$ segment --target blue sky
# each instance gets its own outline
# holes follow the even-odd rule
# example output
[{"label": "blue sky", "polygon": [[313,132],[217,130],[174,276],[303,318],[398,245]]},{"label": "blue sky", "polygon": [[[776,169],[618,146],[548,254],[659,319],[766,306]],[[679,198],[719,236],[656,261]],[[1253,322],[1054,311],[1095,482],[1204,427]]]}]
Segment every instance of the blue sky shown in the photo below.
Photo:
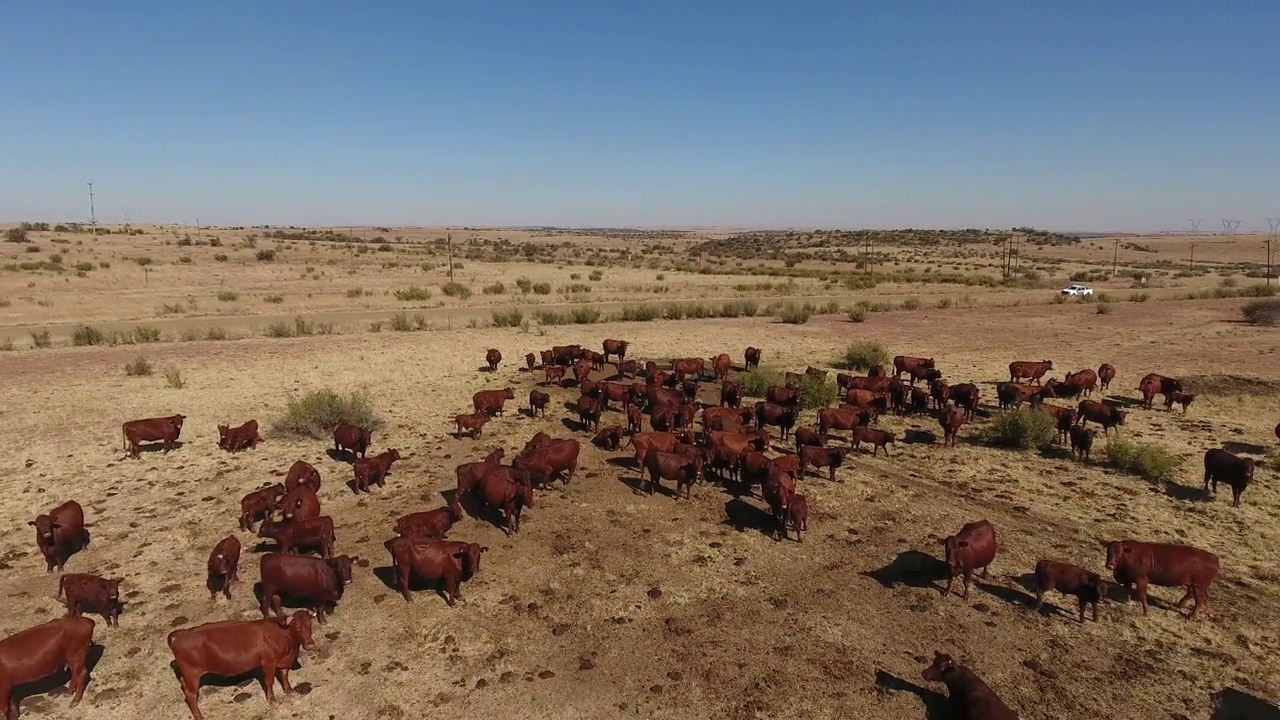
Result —
[{"label": "blue sky", "polygon": [[776,2],[561,0],[518,2],[84,2],[13,0],[0,7],[0,220],[87,219],[86,181],[94,181],[99,219],[230,224],[720,225],[849,227],[1034,225],[1053,229],[1185,229],[1193,216],[1218,229],[1220,217],[1242,218],[1241,230],[1267,228],[1262,217],[1280,212],[1280,2],[1079,2],[913,0]]}]

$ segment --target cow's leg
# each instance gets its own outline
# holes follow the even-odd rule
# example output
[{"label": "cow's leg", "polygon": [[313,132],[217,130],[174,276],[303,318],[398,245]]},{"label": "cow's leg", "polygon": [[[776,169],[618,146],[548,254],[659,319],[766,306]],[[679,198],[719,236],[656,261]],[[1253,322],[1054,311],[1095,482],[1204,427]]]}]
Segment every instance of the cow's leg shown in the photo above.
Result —
[{"label": "cow's leg", "polygon": [[962,599],[967,600],[973,573],[972,569],[965,569],[963,577],[963,588]]},{"label": "cow's leg", "polygon": [[202,672],[198,669],[180,668],[180,684],[185,700],[194,720],[204,720],[198,704],[198,695],[200,679]]},{"label": "cow's leg", "polygon": [[955,576],[954,570],[949,570],[949,574],[947,583],[945,588],[943,592],[944,597],[950,594],[954,582]]},{"label": "cow's leg", "polygon": [[274,691],[274,683],[276,672],[276,668],[273,663],[261,665],[261,669],[263,676],[263,684],[267,702],[274,702],[276,699]]},{"label": "cow's leg", "polygon": [[68,664],[71,674],[71,688],[74,694],[71,704],[72,708],[80,703],[86,688],[88,677],[86,662],[90,644],[86,644],[83,648],[74,648],[68,658]]},{"label": "cow's leg", "polygon": [[1141,578],[1136,581],[1136,594],[1142,606],[1144,617],[1148,612],[1148,598],[1147,594],[1148,586],[1148,580],[1145,578]]}]

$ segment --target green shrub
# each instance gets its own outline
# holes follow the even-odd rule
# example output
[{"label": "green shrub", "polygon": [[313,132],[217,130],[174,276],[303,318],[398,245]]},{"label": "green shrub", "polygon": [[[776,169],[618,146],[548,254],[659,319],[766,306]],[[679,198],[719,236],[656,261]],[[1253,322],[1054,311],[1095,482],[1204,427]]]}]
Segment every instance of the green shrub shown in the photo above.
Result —
[{"label": "green shrub", "polygon": [[284,321],[278,321],[269,325],[265,328],[264,333],[267,337],[276,338],[288,338],[293,337],[294,329],[292,325]]},{"label": "green shrub", "polygon": [[284,296],[277,294],[272,295],[264,296],[264,302],[271,304],[282,304],[284,301]]},{"label": "green shrub", "polygon": [[407,313],[401,312],[397,312],[390,318],[389,325],[390,329],[396,332],[407,332],[413,330],[413,325],[411,320]]},{"label": "green shrub", "polygon": [[779,317],[780,321],[787,324],[805,324],[810,318],[812,314],[810,307],[807,305],[802,305],[798,306],[793,303],[789,303],[780,310]]},{"label": "green shrub", "polygon": [[216,296],[219,301],[226,302],[233,302],[238,300],[239,296],[237,292],[229,290],[222,291],[219,291]]},{"label": "green shrub", "polygon": [[1171,478],[1175,470],[1181,465],[1182,461],[1158,445],[1136,441],[1114,435],[1108,442],[1106,450],[1108,459],[1112,465],[1121,470],[1151,480],[1162,480]]},{"label": "green shrub", "polygon": [[1096,313],[1099,314],[1108,315],[1112,313],[1114,309],[1112,305],[1108,304],[1101,303],[1096,306]]},{"label": "green shrub", "polygon": [[822,376],[804,374],[799,381],[797,386],[802,390],[801,406],[806,409],[812,409],[825,407],[837,401],[841,395],[834,381]]},{"label": "green shrub", "polygon": [[837,364],[846,369],[860,371],[865,371],[876,365],[883,365],[889,362],[890,358],[886,349],[879,342],[871,341],[860,341],[852,344],[847,348]]},{"label": "green shrub", "polygon": [[659,307],[655,305],[638,305],[636,306],[625,306],[620,312],[618,318],[623,321],[651,321],[661,317],[661,311]]},{"label": "green shrub", "polygon": [[104,343],[105,338],[102,332],[96,328],[86,324],[80,324],[72,331],[72,342],[74,346],[91,346],[100,345]]},{"label": "green shrub", "polygon": [[516,284],[519,290],[524,294],[528,294],[531,292],[533,283],[528,277],[521,277],[516,280]]},{"label": "green shrub", "polygon": [[267,262],[274,261],[277,252],[273,249],[265,249],[259,249],[256,253],[256,259],[260,261]]},{"label": "green shrub", "polygon": [[123,366],[127,376],[147,376],[152,374],[152,365],[144,357],[139,357]]},{"label": "green shrub", "polygon": [[[432,297],[432,293],[429,289],[414,285],[410,285],[409,287],[395,290],[394,295],[398,300],[405,301],[424,301],[428,300]],[[347,295],[351,297],[350,290]],[[445,293],[448,294],[447,288]]]},{"label": "green shrub", "polygon": [[756,369],[742,374],[737,377],[743,394],[752,397],[764,397],[769,387],[774,386],[780,386],[784,384],[784,373],[769,366],[761,366]]},{"label": "green shrub", "polygon": [[468,286],[455,282],[451,282],[441,287],[443,293],[447,296],[454,297],[465,300],[472,296],[472,291]]},{"label": "green shrub", "polygon": [[535,315],[540,325],[547,326],[569,324],[569,318],[567,314],[555,311],[545,310],[538,310]]},{"label": "green shrub", "polygon": [[284,413],[273,421],[273,431],[277,434],[327,440],[332,438],[333,428],[341,421],[374,431],[381,427],[381,421],[374,412],[371,397],[366,391],[358,391],[341,394],[329,389],[310,390],[300,396],[289,396]]},{"label": "green shrub", "polygon": [[593,324],[599,321],[601,313],[596,308],[590,307],[574,307],[569,314],[571,319],[574,324]]},{"label": "green shrub", "polygon": [[185,381],[182,376],[179,368],[170,366],[164,370],[165,379],[168,386],[175,389],[182,389],[185,385]]},{"label": "green shrub", "polygon": [[505,285],[501,282],[497,282],[493,284],[485,286],[482,289],[483,294],[490,295],[498,295],[505,294],[506,290]]},{"label": "green shrub", "polygon": [[351,288],[346,291],[346,297],[352,299],[356,299],[361,298],[364,294],[363,288],[357,287],[355,288]]},{"label": "green shrub", "polygon": [[523,323],[524,319],[523,313],[519,310],[514,308],[506,310],[494,310],[492,313],[492,320],[495,327],[518,327]]},{"label": "green shrub", "polygon": [[51,347],[51,338],[50,333],[46,328],[38,331],[30,331],[30,335],[35,348],[47,348]]},{"label": "green shrub", "polygon": [[1251,324],[1272,326],[1280,324],[1280,299],[1272,298],[1265,298],[1252,300],[1244,304],[1241,310],[1244,319]]},{"label": "green shrub", "polygon": [[603,278],[603,272],[599,270],[594,270],[589,274],[588,278],[590,281],[597,282],[601,281]]},{"label": "green shrub", "polygon": [[6,242],[19,243],[29,242],[26,228],[20,226],[7,229],[5,233]]},{"label": "green shrub", "polygon": [[546,282],[532,283],[532,289],[535,295],[549,295],[552,290],[550,283]]},{"label": "green shrub", "polygon": [[999,446],[1025,450],[1043,447],[1051,443],[1057,435],[1055,420],[1046,413],[1025,407],[997,414],[985,431],[987,441],[991,444]]},{"label": "green shrub", "polygon": [[664,319],[673,320],[683,319],[685,316],[685,306],[678,303],[668,303],[663,308],[663,315]]},{"label": "green shrub", "polygon": [[861,323],[866,321],[869,313],[865,307],[855,307],[848,313],[849,321],[856,323]]}]

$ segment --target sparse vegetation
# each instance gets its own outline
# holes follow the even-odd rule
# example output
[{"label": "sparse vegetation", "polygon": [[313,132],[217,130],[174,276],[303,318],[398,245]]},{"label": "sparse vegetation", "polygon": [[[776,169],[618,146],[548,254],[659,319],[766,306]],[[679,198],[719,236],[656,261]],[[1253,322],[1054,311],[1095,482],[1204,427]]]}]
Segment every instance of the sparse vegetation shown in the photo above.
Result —
[{"label": "sparse vegetation", "polygon": [[177,389],[182,389],[186,383],[179,368],[172,366],[165,368],[164,373],[166,383],[170,388]]},{"label": "sparse vegetation", "polygon": [[521,277],[516,280],[516,284],[519,290],[524,294],[529,294],[532,289],[533,283],[528,277]]},{"label": "sparse vegetation", "polygon": [[1110,304],[1100,302],[1095,308],[1096,314],[1109,315],[1114,311],[1114,307]]},{"label": "sparse vegetation", "polygon": [[331,439],[334,426],[341,422],[345,422],[375,431],[381,427],[381,421],[374,411],[371,397],[367,391],[355,391],[344,394],[328,389],[318,389],[287,398],[286,411],[272,423],[273,431],[278,434],[317,439]]},{"label": "sparse vegetation", "polygon": [[505,285],[501,282],[497,282],[492,284],[484,286],[482,289],[483,294],[490,295],[500,295],[505,293],[506,291]]},{"label": "sparse vegetation", "polygon": [[812,308],[809,304],[797,305],[793,303],[789,303],[779,311],[779,318],[782,323],[789,324],[806,324],[812,315]]},{"label": "sparse vegetation", "polygon": [[737,377],[742,391],[746,396],[760,398],[764,397],[769,387],[784,385],[784,376],[783,372],[772,367],[763,365],[756,369],[742,374]]},{"label": "sparse vegetation", "polygon": [[33,347],[38,348],[47,348],[51,347],[51,337],[50,333],[46,328],[38,331],[30,331],[30,335],[32,339]]},{"label": "sparse vegetation", "polygon": [[412,321],[407,313],[403,312],[397,312],[390,317],[389,326],[392,331],[399,332],[408,332],[414,330]]},{"label": "sparse vegetation", "polygon": [[267,326],[264,330],[264,336],[272,338],[289,338],[294,336],[294,327],[287,322],[283,321],[276,321]]},{"label": "sparse vegetation", "polygon": [[104,344],[105,339],[103,333],[98,329],[86,324],[81,324],[76,326],[72,333],[72,344],[75,346],[92,346]]},{"label": "sparse vegetation", "polygon": [[217,300],[224,302],[233,302],[239,299],[239,295],[237,292],[229,290],[225,290],[217,292]]},{"label": "sparse vegetation", "polygon": [[836,402],[840,396],[839,391],[834,381],[823,376],[805,374],[800,379],[797,386],[802,390],[801,407],[808,409],[814,409],[829,406]]},{"label": "sparse vegetation", "polygon": [[873,341],[860,341],[850,345],[845,351],[838,364],[845,369],[860,371],[865,371],[878,364],[883,365],[888,363],[890,359],[888,352],[880,343]]},{"label": "sparse vegetation", "polygon": [[1108,459],[1112,465],[1121,470],[1151,480],[1166,480],[1171,478],[1175,470],[1180,466],[1182,461],[1158,445],[1115,436],[1108,441],[1106,451]]},{"label": "sparse vegetation", "polygon": [[655,305],[639,305],[635,306],[626,306],[622,308],[617,317],[618,320],[625,321],[651,321],[661,317],[661,308]]},{"label": "sparse vegetation", "polygon": [[986,440],[991,444],[1016,449],[1027,450],[1040,448],[1048,445],[1054,440],[1056,433],[1055,420],[1046,413],[1026,407],[997,414],[986,428]]},{"label": "sparse vegetation", "polygon": [[922,303],[918,298],[910,297],[903,301],[901,306],[904,311],[916,311],[922,308]]},{"label": "sparse vegetation", "polygon": [[507,310],[494,310],[492,314],[492,321],[494,326],[499,327],[520,327],[524,321],[524,315],[519,309],[509,309]]},{"label": "sparse vegetation", "polygon": [[276,250],[265,248],[257,250],[255,257],[258,261],[269,262],[274,261],[276,257]]},{"label": "sparse vegetation", "polygon": [[346,291],[346,297],[352,299],[356,299],[361,298],[364,294],[363,288],[357,287],[355,288],[351,288]]},{"label": "sparse vegetation", "polygon": [[440,288],[446,296],[459,298],[464,300],[469,299],[472,295],[472,290],[466,285],[456,282],[450,282]]},{"label": "sparse vegetation", "polygon": [[151,363],[143,357],[140,356],[135,359],[124,366],[125,372],[127,376],[146,376],[151,375],[153,370]]},{"label": "sparse vegetation", "polygon": [[1280,299],[1274,298],[1264,298],[1249,301],[1242,307],[1241,312],[1245,320],[1251,324],[1273,326],[1280,324]]},{"label": "sparse vegetation", "polygon": [[858,323],[865,322],[870,311],[865,307],[861,306],[856,306],[848,312],[848,317],[851,322]]},{"label": "sparse vegetation", "polygon": [[273,295],[268,295],[263,298],[264,302],[271,304],[282,304],[284,301],[284,296],[277,294],[271,294]]},{"label": "sparse vegetation", "polygon": [[549,295],[552,290],[550,283],[544,282],[532,283],[532,289],[535,295]]},{"label": "sparse vegetation", "polygon": [[[416,285],[411,285],[407,287],[395,290],[394,295],[397,300],[409,302],[420,302],[430,300],[433,295],[429,289]],[[347,296],[352,297],[350,290]]]}]

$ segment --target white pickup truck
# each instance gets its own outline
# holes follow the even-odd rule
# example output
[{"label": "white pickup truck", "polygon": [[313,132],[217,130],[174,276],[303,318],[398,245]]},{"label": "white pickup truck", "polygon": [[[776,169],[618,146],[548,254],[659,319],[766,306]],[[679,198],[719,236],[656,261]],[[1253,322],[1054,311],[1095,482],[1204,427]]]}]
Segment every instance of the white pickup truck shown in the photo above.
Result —
[{"label": "white pickup truck", "polygon": [[1073,297],[1092,296],[1094,293],[1093,289],[1083,284],[1071,284],[1060,291],[1062,296]]}]

